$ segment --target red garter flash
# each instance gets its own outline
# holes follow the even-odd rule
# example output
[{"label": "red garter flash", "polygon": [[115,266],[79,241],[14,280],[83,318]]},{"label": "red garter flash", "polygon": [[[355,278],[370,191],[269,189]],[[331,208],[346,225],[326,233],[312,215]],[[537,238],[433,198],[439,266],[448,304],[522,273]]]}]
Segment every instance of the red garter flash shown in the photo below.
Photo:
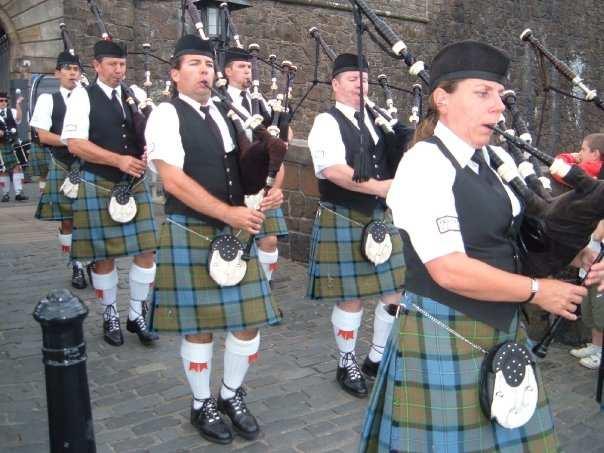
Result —
[{"label": "red garter flash", "polygon": [[258,357],[259,357],[259,353],[257,352],[253,354],[248,356],[248,363],[251,364],[257,361]]},{"label": "red garter flash", "polygon": [[273,263],[269,264],[269,270],[273,272],[277,270],[278,268],[278,263],[274,262],[276,263]]},{"label": "red garter flash", "polygon": [[354,339],[354,331],[350,330],[345,330],[339,329],[337,335],[338,336],[342,337],[345,340],[349,340]]},{"label": "red garter flash", "polygon": [[208,365],[207,362],[202,363],[194,362],[190,362],[189,367],[189,371],[198,372],[200,373],[208,369]]},{"label": "red garter flash", "polygon": [[62,244],[61,249],[63,253],[67,253],[70,252],[71,247],[67,245],[63,245]]},{"label": "red garter flash", "polygon": [[95,289],[95,294],[97,299],[102,299],[103,297],[103,290],[99,289]]}]

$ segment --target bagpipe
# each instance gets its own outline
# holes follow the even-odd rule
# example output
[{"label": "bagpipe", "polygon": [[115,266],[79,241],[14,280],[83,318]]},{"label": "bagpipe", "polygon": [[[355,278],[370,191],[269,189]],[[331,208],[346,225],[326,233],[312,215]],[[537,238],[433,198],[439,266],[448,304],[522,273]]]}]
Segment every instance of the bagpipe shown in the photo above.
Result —
[{"label": "bagpipe", "polygon": [[[386,108],[380,107],[367,96],[363,96],[361,103],[371,115],[374,123],[384,134],[384,140],[386,145],[388,166],[395,171],[402,157],[411,138],[412,128],[405,127],[398,119],[398,111],[394,105],[391,86],[388,82],[388,76],[380,73],[376,82],[369,82],[370,85],[377,85],[382,88],[386,101]],[[338,56],[325,40],[317,27],[311,27],[308,35],[315,40],[316,46],[315,71],[315,82],[320,83],[317,78],[320,55],[319,50],[323,51],[332,63]],[[421,86],[412,91],[404,90],[397,87],[396,89],[413,94],[414,98],[412,110],[412,118],[416,113],[418,122],[421,111]],[[367,168],[364,168],[360,175],[355,171],[354,180],[364,180],[368,172]],[[363,134],[359,133],[360,146],[362,150],[365,145]],[[364,109],[360,109],[361,118],[364,118]],[[360,45],[357,41],[357,51]],[[366,167],[366,162],[360,166]],[[368,154],[362,151],[361,155]]]},{"label": "bagpipe", "polygon": [[[139,181],[139,178],[132,176],[124,175],[123,180],[116,184],[112,190],[108,210],[110,215],[113,220],[119,223],[128,223],[136,216],[137,208],[133,192],[134,185]],[[134,157],[141,159],[144,153],[146,145],[144,134],[147,120],[147,117],[139,107],[140,103],[134,93],[132,87],[128,87],[123,81],[119,83],[125,98],[125,107],[128,108],[131,115],[137,146],[137,151]],[[94,16],[97,27],[102,39],[106,41],[113,41],[113,37],[109,32],[102,18],[101,12],[95,0],[88,0],[89,7]],[[151,106],[147,105],[147,114],[150,113]]]},{"label": "bagpipe", "polygon": [[[262,200],[274,185],[276,176],[283,163],[287,149],[287,142],[289,127],[289,101],[297,67],[285,61],[280,69],[285,79],[281,96],[275,100],[273,112],[260,92],[259,61],[263,61],[259,55],[260,46],[254,42],[247,47],[251,57],[252,74],[251,87],[251,114],[243,109],[237,108],[226,93],[226,79],[221,81],[224,57],[228,46],[228,37],[224,32],[219,41],[218,46],[214,46],[214,53],[217,64],[217,80],[214,87],[208,86],[215,101],[224,105],[227,110],[227,116],[232,122],[235,128],[239,150],[240,175],[247,206],[258,209]],[[185,0],[184,5],[202,40],[208,40],[199,12],[191,0]],[[223,25],[222,30],[231,30],[236,38],[236,47],[243,48],[227,4],[220,4]],[[242,259],[246,261],[250,259],[254,240],[253,234],[249,239],[243,251]],[[271,70],[271,79],[276,79],[276,56],[269,63]],[[245,130],[252,130],[251,141]],[[271,80],[271,85],[276,85],[276,80]]]}]

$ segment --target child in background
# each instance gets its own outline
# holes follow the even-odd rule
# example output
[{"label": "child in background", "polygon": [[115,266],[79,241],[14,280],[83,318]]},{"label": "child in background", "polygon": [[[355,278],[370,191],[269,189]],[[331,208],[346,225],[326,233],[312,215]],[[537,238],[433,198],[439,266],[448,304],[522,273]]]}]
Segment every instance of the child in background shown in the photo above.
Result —
[{"label": "child in background", "polygon": [[[604,133],[597,133],[586,136],[582,142],[581,148],[579,152],[571,153],[561,153],[555,157],[561,159],[570,164],[578,165],[581,168],[588,174],[594,178],[598,178],[604,158]],[[554,177],[557,181],[563,184],[565,184],[559,177],[555,176]]]}]

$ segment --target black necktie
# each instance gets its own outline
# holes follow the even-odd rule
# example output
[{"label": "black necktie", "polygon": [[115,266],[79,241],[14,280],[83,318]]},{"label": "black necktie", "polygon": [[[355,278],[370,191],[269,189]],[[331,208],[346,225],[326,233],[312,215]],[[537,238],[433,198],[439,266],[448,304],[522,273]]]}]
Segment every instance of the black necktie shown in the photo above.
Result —
[{"label": "black necktie", "polygon": [[479,170],[478,176],[488,184],[494,187],[497,187],[501,186],[498,179],[491,169],[489,165],[486,161],[483,153],[481,149],[476,149],[471,159],[478,164]]},{"label": "black necktie", "polygon": [[113,89],[112,91],[111,102],[119,113],[122,118],[126,118],[121,104],[117,96],[117,90]]},{"label": "black necktie", "polygon": [[241,102],[243,107],[251,114],[251,106],[249,101],[247,97],[247,92],[245,91],[241,91],[240,94],[241,98],[242,96]]},{"label": "black necktie", "polygon": [[224,144],[220,130],[218,126],[210,114],[209,109],[210,111],[210,106],[200,106],[200,110],[204,113],[206,122],[210,130],[214,136],[219,146],[221,151],[224,151]]}]

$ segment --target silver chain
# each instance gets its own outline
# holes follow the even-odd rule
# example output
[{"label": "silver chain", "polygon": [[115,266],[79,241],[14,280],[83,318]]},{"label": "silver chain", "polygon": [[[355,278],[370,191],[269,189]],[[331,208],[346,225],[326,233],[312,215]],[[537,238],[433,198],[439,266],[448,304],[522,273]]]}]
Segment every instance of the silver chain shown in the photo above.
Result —
[{"label": "silver chain", "polygon": [[320,212],[324,209],[332,213],[337,216],[338,216],[348,221],[361,227],[364,227],[365,225],[350,218],[338,213],[335,211],[327,207],[321,203],[319,203],[319,208],[318,215],[320,215]]},{"label": "silver chain", "polygon": [[[213,239],[208,238],[208,237],[189,228],[183,225],[182,225],[168,217],[166,220],[167,221],[188,232],[202,238],[203,239],[211,243]],[[240,230],[233,236],[237,237],[239,236],[242,230]]]},{"label": "silver chain", "polygon": [[411,304],[414,309],[424,316],[429,319],[437,325],[444,329],[451,334],[465,342],[475,349],[481,351],[484,355],[489,354],[486,350],[480,346],[472,342],[459,333],[454,330],[424,310],[416,304]]}]

